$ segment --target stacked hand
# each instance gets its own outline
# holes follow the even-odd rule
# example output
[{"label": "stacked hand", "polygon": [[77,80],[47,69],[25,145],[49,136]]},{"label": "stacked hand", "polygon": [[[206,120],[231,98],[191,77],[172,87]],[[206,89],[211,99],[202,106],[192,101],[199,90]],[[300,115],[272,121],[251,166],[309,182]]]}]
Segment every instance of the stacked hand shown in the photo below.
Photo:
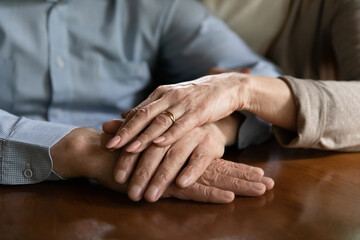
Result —
[{"label": "stacked hand", "polygon": [[[172,145],[161,147],[153,144],[146,149],[142,154],[128,152],[123,149],[117,162],[114,169],[115,179],[118,183],[122,184],[128,181],[130,177],[128,194],[131,199],[135,201],[139,200],[144,196],[146,200],[152,202],[157,201],[174,181],[176,179],[177,186],[184,188],[191,186],[197,181],[202,181],[201,176],[208,176],[206,170],[213,172],[212,165],[215,162],[223,155],[226,138],[218,125],[227,125],[228,121],[224,120],[214,124],[208,124],[194,129],[185,135]],[[240,179],[226,179],[239,189],[233,190],[237,195],[258,196],[263,194],[267,188],[272,188],[273,182],[270,178],[263,177],[264,173],[262,169],[250,167],[242,164],[232,165],[237,166],[233,175],[231,172],[230,177],[235,176]],[[103,129],[106,133],[113,134],[116,132],[123,122],[117,120],[107,122],[103,125]],[[179,175],[181,169],[185,164],[188,159],[188,163]]]},{"label": "stacked hand", "polygon": [[124,123],[113,138],[109,142],[106,146],[111,149],[118,149],[126,145],[131,142],[125,149],[129,152],[141,152],[153,142],[160,146],[167,146],[172,144],[185,134],[193,129],[206,123],[212,123],[229,115],[233,112],[245,109],[247,104],[248,94],[246,87],[247,74],[235,73],[225,73],[216,75],[203,77],[194,81],[180,83],[172,85],[166,85],[158,87],[149,97],[135,108],[130,111],[123,114],[126,119]]},{"label": "stacked hand", "polygon": [[[106,134],[87,128],[78,128],[71,132],[51,148],[51,155],[53,159],[54,167],[54,171],[64,178],[84,177],[98,180],[102,184],[114,190],[126,193],[129,183],[120,184],[115,181],[112,174],[119,156],[120,152],[116,151],[110,152],[105,147],[106,142],[113,136]],[[167,187],[161,195],[161,197],[175,197],[180,199],[184,199],[204,202],[225,203],[230,202],[234,199],[234,195],[249,195],[258,196],[263,194],[266,189],[271,189],[274,184],[272,179],[264,177],[261,169],[248,166],[243,164],[230,162],[220,159],[215,159],[210,164],[205,171],[196,182],[185,188],[179,188],[176,184],[172,183]],[[112,131],[111,126],[107,130]]]}]

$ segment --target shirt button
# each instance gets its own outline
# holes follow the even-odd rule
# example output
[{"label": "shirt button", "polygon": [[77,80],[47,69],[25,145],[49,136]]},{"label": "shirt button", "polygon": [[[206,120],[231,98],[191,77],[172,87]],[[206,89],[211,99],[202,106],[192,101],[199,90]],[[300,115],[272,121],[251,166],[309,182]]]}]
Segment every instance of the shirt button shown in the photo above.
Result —
[{"label": "shirt button", "polygon": [[56,63],[57,67],[61,69],[65,67],[65,63],[63,58],[59,56],[58,58],[57,56]]},{"label": "shirt button", "polygon": [[30,179],[33,175],[33,173],[31,169],[25,169],[23,173],[25,178],[26,178]]}]

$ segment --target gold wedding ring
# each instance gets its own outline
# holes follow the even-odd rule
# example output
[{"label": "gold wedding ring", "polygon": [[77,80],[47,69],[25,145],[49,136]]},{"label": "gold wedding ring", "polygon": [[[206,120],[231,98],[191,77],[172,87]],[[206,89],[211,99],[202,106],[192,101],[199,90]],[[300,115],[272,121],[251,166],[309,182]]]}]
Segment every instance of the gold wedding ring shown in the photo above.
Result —
[{"label": "gold wedding ring", "polygon": [[169,117],[172,121],[174,123],[175,123],[175,119],[176,121],[174,114],[168,111],[165,111],[162,113]]}]

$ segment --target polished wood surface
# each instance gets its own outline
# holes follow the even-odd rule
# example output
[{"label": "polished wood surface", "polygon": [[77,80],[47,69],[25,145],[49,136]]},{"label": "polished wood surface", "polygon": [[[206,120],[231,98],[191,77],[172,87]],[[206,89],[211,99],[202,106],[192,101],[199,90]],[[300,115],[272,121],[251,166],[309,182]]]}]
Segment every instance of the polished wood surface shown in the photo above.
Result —
[{"label": "polished wood surface", "polygon": [[85,181],[50,182],[29,186],[0,186],[0,240],[15,239],[180,239],[262,239],[360,239],[360,153],[336,153],[308,150],[299,150],[283,149],[274,140],[265,144],[242,151],[229,150],[227,154],[228,159],[252,164],[264,168],[267,175],[273,177],[276,182],[275,188],[259,198],[237,198],[233,203],[223,205],[194,203],[172,199],[165,199],[153,204],[144,202],[136,203],[129,201],[125,195],[116,193]]}]

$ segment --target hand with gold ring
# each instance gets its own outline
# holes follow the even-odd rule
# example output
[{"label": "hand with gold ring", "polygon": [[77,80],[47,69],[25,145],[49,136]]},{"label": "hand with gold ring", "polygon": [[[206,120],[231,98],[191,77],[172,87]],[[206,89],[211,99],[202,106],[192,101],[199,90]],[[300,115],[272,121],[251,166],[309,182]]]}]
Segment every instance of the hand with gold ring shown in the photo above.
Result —
[{"label": "hand with gold ring", "polygon": [[125,149],[130,152],[141,152],[149,146],[152,142],[160,146],[166,146],[172,144],[183,135],[196,127],[210,122],[214,122],[231,114],[232,112],[245,109],[247,104],[247,89],[244,87],[248,74],[238,73],[225,73],[211,76],[206,76],[195,81],[185,82],[177,84],[160,86],[144,101],[134,109],[125,113],[122,117],[126,118],[125,122],[118,131],[116,135],[106,146],[111,149],[117,149],[126,145],[131,141],[133,142]]}]

